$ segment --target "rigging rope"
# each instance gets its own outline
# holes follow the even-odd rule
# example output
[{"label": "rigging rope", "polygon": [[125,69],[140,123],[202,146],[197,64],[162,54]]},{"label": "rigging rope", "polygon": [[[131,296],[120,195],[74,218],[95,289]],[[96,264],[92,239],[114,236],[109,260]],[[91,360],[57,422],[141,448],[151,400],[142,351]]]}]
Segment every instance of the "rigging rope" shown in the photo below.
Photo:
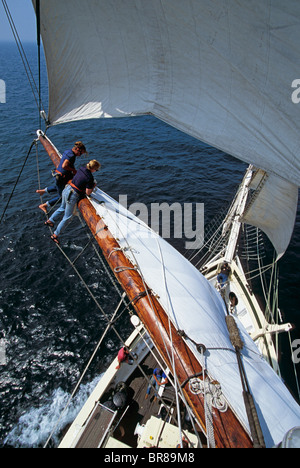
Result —
[{"label": "rigging rope", "polygon": [[114,322],[115,317],[126,295],[124,292],[122,298],[117,307],[111,319],[108,323],[106,328],[92,354],[87,364],[76,385],[66,404],[66,405],[61,414],[57,422],[49,436],[44,446],[46,448],[52,437],[58,427],[61,420],[63,416],[70,404],[81,383],[93,360],[107,333]]},{"label": "rigging rope", "polygon": [[225,319],[229,334],[230,339],[236,353],[237,360],[240,376],[243,392],[243,396],[251,434],[253,442],[255,448],[264,448],[265,446],[264,438],[263,433],[255,405],[253,397],[251,393],[250,388],[248,381],[246,371],[242,359],[242,350],[244,346],[237,323],[232,315],[227,315]]},{"label": "rigging rope", "polygon": [[30,154],[33,147],[36,143],[36,140],[34,140],[30,147],[30,148],[26,156],[21,169],[14,185],[13,189],[11,193],[8,201],[5,207],[1,217],[0,220],[0,224],[1,224],[9,205],[12,198],[14,194],[16,188],[18,184]]},{"label": "rigging rope", "polygon": [[[30,87],[31,87],[32,93],[40,115],[40,110],[42,106],[41,93],[37,86],[30,66],[24,49],[16,27],[11,14],[8,6],[6,0],[1,0],[9,23],[20,55]],[[39,84],[40,82],[40,58],[39,60]],[[40,83],[39,86],[40,89]]]},{"label": "rigging rope", "polygon": [[177,410],[179,427],[180,445],[182,449],[183,446],[182,431],[180,414],[179,399],[179,392],[181,389],[180,385],[178,390],[178,380],[176,372],[175,361],[174,349],[173,342],[173,336],[171,327],[171,323],[169,310],[169,306],[171,307],[173,316],[176,323],[178,329],[179,327],[177,323],[176,318],[170,297],[167,285],[166,273],[165,269],[165,265],[160,244],[158,236],[156,240],[159,250],[161,261],[163,277],[164,286],[166,294],[167,302],[167,310],[169,330],[169,334],[171,342],[172,358],[172,367],[174,379]]},{"label": "rigging rope", "polygon": [[205,422],[207,434],[207,440],[208,448],[215,448],[216,446],[215,441],[213,421],[212,402],[207,398],[208,396],[206,390],[206,384],[207,386],[206,377],[206,373],[207,369],[206,368],[204,352],[204,348],[202,346],[201,351],[202,364],[203,388],[204,405],[205,417]]},{"label": "rigging rope", "polygon": [[37,28],[37,37],[38,57],[38,78],[39,86],[38,93],[39,101],[38,105],[39,111],[39,128],[41,128],[41,104],[42,106],[41,99],[41,66],[40,39],[40,0],[36,0],[36,8]]}]

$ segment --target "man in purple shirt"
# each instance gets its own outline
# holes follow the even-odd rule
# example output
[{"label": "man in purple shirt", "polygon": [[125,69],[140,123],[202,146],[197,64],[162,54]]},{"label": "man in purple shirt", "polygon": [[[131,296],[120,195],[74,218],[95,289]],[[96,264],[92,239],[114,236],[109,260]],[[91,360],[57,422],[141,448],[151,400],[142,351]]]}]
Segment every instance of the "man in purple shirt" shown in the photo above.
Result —
[{"label": "man in purple shirt", "polygon": [[35,190],[39,195],[43,195],[46,193],[52,194],[53,193],[59,194],[49,201],[45,203],[40,205],[39,208],[46,213],[50,207],[54,206],[59,200],[62,195],[62,192],[66,185],[73,177],[76,174],[75,163],[76,158],[87,152],[84,144],[80,141],[76,141],[73,148],[64,152],[59,165],[55,171],[56,185],[40,190]]}]

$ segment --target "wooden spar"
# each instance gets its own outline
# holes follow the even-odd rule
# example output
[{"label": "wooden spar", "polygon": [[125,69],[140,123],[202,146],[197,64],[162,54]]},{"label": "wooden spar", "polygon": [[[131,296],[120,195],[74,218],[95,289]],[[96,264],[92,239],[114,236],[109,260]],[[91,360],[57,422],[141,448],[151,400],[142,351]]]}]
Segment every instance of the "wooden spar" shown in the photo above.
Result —
[{"label": "wooden spar", "polygon": [[[120,250],[120,246],[107,228],[104,222],[88,199],[84,198],[78,203],[78,208],[102,251],[106,260],[121,286],[126,293],[140,319],[145,327],[153,342],[170,369],[173,370],[173,352],[176,372],[179,383],[182,387],[187,400],[202,428],[206,431],[205,422],[204,399],[202,394],[195,395],[189,388],[189,379],[202,372],[202,367],[192,351],[188,346],[186,342],[169,321],[168,317],[155,295],[148,288],[140,274],[125,254]],[[214,436],[217,448],[252,448],[253,444],[249,436],[229,406],[227,411],[223,413],[214,408],[213,413]],[[43,134],[39,136],[39,140],[52,160],[53,164],[57,167],[60,161],[59,156],[49,140]]]}]

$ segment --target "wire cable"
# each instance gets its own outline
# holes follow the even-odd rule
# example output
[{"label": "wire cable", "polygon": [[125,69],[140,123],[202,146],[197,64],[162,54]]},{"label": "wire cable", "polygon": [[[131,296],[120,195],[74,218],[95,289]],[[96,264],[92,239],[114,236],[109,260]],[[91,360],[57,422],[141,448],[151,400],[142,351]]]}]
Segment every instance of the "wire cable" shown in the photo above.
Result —
[{"label": "wire cable", "polygon": [[5,207],[0,219],[0,224],[1,224],[3,220],[9,205],[11,200],[13,196],[20,179],[30,154],[33,147],[36,143],[36,141],[34,140],[30,147],[30,148],[23,163],[22,167],[17,178],[12,191],[9,197],[9,199]]}]

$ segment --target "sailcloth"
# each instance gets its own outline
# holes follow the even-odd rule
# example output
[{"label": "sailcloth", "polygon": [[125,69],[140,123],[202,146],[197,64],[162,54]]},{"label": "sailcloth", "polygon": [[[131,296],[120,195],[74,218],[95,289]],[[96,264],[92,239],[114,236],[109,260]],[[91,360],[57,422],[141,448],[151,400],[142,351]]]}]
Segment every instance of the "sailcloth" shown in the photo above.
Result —
[{"label": "sailcloth", "polygon": [[238,2],[222,0],[90,0],[41,0],[41,31],[47,63],[49,83],[49,118],[52,125],[82,119],[152,114],[179,129],[246,162],[283,177],[299,187],[300,183],[300,106],[292,94],[298,91],[293,87],[299,78],[300,18],[300,2],[296,0],[263,2],[259,0],[242,0]]},{"label": "sailcloth", "polygon": [[276,251],[278,260],[284,254],[289,244],[293,231],[298,202],[298,187],[283,179],[273,174],[268,175],[265,171],[259,170],[256,173],[249,187],[255,190],[251,200],[242,218],[242,221],[255,226],[259,228],[266,233],[273,244]]}]

